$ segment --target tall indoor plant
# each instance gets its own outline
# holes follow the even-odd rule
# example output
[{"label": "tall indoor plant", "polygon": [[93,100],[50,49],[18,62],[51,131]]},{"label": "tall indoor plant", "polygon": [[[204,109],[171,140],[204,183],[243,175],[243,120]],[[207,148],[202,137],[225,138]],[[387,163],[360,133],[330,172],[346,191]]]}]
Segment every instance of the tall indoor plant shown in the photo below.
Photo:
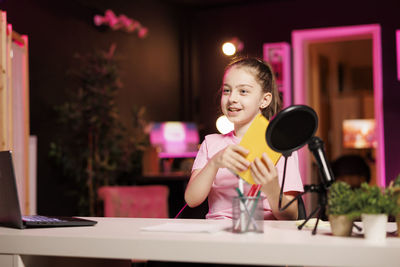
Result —
[{"label": "tall indoor plant", "polygon": [[[146,140],[130,138],[125,127],[121,123],[115,101],[115,97],[121,86],[118,73],[118,67],[114,57],[115,46],[111,46],[109,51],[99,51],[85,55],[77,55],[78,67],[70,72],[73,82],[68,99],[64,104],[56,107],[59,116],[60,130],[56,140],[51,144],[50,155],[55,161],[58,168],[62,170],[61,176],[71,182],[73,190],[78,199],[79,214],[94,216],[99,214],[97,207],[97,189],[104,185],[120,183],[121,177],[126,176],[133,172],[140,173],[140,164],[135,164],[140,161],[141,153],[140,142]],[[133,116],[134,129],[144,128],[142,117],[145,109],[137,108],[134,112]]]}]

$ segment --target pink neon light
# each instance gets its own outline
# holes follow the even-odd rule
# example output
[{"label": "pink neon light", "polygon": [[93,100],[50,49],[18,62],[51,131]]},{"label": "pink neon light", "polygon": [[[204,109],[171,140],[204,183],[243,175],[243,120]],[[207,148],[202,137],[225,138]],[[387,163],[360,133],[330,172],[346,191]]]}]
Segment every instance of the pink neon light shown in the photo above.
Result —
[{"label": "pink neon light", "polygon": [[6,31],[7,35],[13,34],[12,33],[12,24],[7,24],[7,33]]},{"label": "pink neon light", "polygon": [[197,156],[197,151],[193,152],[160,152],[158,155],[159,158],[193,158]]},{"label": "pink neon light", "polygon": [[400,30],[396,30],[396,43],[397,59],[397,72],[398,80],[400,80]]},{"label": "pink neon light", "polygon": [[[319,29],[301,30],[292,31],[293,58],[294,62],[294,104],[307,104],[307,90],[308,86],[307,81],[307,77],[305,77],[305,67],[307,64],[308,57],[305,53],[307,45],[313,42],[329,41],[341,39],[342,40],[348,40],[372,38],[373,48],[373,74],[374,96],[374,110],[377,130],[376,130],[378,146],[377,149],[377,159],[376,163],[377,169],[377,182],[379,186],[385,186],[385,156],[383,110],[382,105],[383,101],[382,73],[381,40],[380,25],[376,24],[366,25],[339,27]],[[304,179],[309,179],[311,172],[307,164],[309,157],[309,153],[302,148],[299,153],[301,173]]]},{"label": "pink neon light", "polygon": [[[278,70],[274,68],[279,68],[279,71],[281,76],[277,81],[279,91],[283,93],[283,108],[289,107],[292,103],[291,82],[291,60],[290,47],[288,43],[284,42],[280,42],[278,43],[267,43],[263,45],[263,57],[265,61],[271,64],[275,72]],[[271,56],[277,58],[274,60]],[[269,55],[272,53],[274,55]]]}]

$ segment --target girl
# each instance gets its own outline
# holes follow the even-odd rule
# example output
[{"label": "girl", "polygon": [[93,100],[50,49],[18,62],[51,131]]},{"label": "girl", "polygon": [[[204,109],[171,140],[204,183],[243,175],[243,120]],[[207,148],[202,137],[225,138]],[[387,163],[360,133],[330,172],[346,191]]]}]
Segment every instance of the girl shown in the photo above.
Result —
[{"label": "girl", "polygon": [[[226,135],[216,134],[207,135],[200,148],[194,163],[191,177],[185,192],[185,201],[191,207],[195,207],[201,204],[208,196],[209,210],[206,219],[217,219],[232,218],[232,198],[238,195],[235,189],[238,184],[238,178],[233,174],[250,168],[253,179],[256,183],[261,185],[261,195],[265,197],[264,205],[264,219],[297,219],[297,201],[283,211],[279,211],[278,205],[281,180],[283,174],[284,160],[282,156],[275,167],[266,154],[250,163],[245,158],[249,151],[238,145],[253,119],[261,112],[268,120],[280,110],[280,101],[272,70],[268,64],[256,58],[240,58],[230,63],[226,68],[223,80],[221,100],[221,108],[223,113],[234,125],[234,130]],[[299,193],[304,191],[298,167],[297,153],[293,152],[287,163],[286,177],[282,207]],[[250,190],[250,185],[244,184],[244,195]]]}]

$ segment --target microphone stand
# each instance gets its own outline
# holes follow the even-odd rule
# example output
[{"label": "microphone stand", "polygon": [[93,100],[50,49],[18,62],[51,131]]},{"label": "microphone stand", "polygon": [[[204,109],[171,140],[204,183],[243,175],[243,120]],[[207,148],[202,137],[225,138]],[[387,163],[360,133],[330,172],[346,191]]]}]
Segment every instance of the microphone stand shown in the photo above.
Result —
[{"label": "microphone stand", "polygon": [[[312,233],[314,235],[316,234],[318,225],[320,219],[324,218],[326,216],[325,213],[327,201],[327,190],[325,186],[324,186],[312,184],[310,185],[305,185],[304,188],[304,192],[298,195],[290,201],[283,207],[278,210],[282,211],[289,207],[292,203],[296,201],[304,195],[304,194],[309,193],[318,193],[319,201],[319,203],[317,207],[311,212],[309,216],[307,216],[305,220],[302,224],[297,227],[300,231],[308,221],[319,211],[316,223],[315,224]],[[357,229],[359,232],[362,231],[362,228],[353,222],[353,227]]]},{"label": "microphone stand", "polygon": [[320,185],[310,184],[312,185],[305,185],[304,188],[304,192],[303,192],[287,203],[284,207],[278,209],[282,211],[289,207],[292,203],[296,201],[305,194],[308,193],[318,193],[319,200],[318,202],[318,206],[307,216],[305,220],[302,224],[297,227],[300,231],[308,221],[318,212],[317,220],[315,224],[313,229],[312,234],[315,235],[317,231],[317,227],[320,219],[325,217],[325,209],[327,202],[327,191],[325,187]]},{"label": "microphone stand", "polygon": [[[318,212],[317,219],[313,229],[312,234],[315,235],[316,233],[318,224],[320,219],[326,220],[327,191],[330,186],[334,181],[333,175],[325,160],[321,159],[326,157],[324,157],[325,152],[323,150],[323,141],[318,137],[313,136],[308,143],[310,151],[312,151],[317,161],[322,183],[318,184],[304,185],[304,192],[298,195],[293,199],[287,203],[284,207],[281,207],[282,201],[283,189],[285,181],[286,171],[287,159],[291,154],[291,152],[283,153],[285,159],[284,170],[281,189],[280,191],[279,206],[278,206],[280,211],[284,210],[294,202],[304,195],[306,193],[318,193],[318,205],[310,214],[301,225],[297,226],[300,231],[308,221]],[[353,226],[359,231],[362,229],[353,222]]]},{"label": "microphone stand", "polygon": [[[317,227],[320,219],[326,219],[326,215],[327,195],[327,190],[333,180],[324,179],[322,176],[331,176],[329,166],[323,165],[320,153],[324,154],[324,151],[320,149],[323,148],[323,143],[321,139],[315,136],[310,139],[308,143],[309,147],[310,151],[312,151],[314,155],[317,160],[322,183],[318,184],[304,185],[304,192],[298,195],[293,199],[287,203],[284,207],[281,207],[282,203],[283,189],[285,181],[287,162],[288,157],[293,153],[290,151],[282,154],[285,157],[284,170],[278,206],[280,211],[284,210],[303,195],[309,192],[318,194],[318,206],[307,216],[305,220],[302,224],[297,227],[300,231],[308,221],[318,212],[317,219],[313,229],[312,234],[315,235],[317,231]],[[312,148],[310,148],[311,144]]]}]

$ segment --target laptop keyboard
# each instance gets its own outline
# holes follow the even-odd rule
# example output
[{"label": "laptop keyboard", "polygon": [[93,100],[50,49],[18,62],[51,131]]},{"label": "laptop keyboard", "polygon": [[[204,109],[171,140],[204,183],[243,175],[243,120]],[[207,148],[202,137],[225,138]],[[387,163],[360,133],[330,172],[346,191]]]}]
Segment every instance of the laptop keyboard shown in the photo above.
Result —
[{"label": "laptop keyboard", "polygon": [[57,218],[45,216],[39,215],[31,215],[29,216],[22,216],[22,218],[24,221],[35,222],[46,222],[50,223],[57,222],[61,222],[66,221],[58,218]]}]

